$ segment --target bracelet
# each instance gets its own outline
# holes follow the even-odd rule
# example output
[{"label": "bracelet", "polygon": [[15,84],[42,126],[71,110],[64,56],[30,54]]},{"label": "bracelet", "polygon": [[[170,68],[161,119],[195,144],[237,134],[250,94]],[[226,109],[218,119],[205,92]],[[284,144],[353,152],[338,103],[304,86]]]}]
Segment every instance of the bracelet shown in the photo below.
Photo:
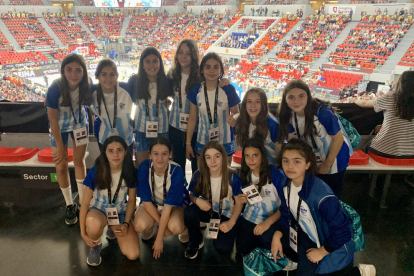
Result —
[{"label": "bracelet", "polygon": [[128,222],[124,222],[123,224],[127,224],[128,226],[129,229],[129,223]]}]

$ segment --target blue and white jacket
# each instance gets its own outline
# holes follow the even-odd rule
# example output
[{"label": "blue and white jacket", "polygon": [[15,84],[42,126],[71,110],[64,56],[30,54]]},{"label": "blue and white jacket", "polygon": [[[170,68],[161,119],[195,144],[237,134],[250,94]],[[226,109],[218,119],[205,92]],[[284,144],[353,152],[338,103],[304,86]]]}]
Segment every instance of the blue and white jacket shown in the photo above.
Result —
[{"label": "blue and white jacket", "polygon": [[[319,249],[322,245],[330,253],[321,260],[315,274],[326,274],[341,270],[353,262],[354,256],[354,242],[352,239],[352,223],[342,209],[339,200],[333,193],[330,187],[320,179],[312,175],[306,174],[301,190],[298,195],[302,200],[299,226],[316,244]],[[295,221],[294,216],[288,210],[286,203],[287,193],[287,189],[290,179],[287,179],[283,189],[283,195],[280,210],[282,215],[277,224],[278,230],[282,232],[284,236],[289,234],[289,215],[292,222]]]}]

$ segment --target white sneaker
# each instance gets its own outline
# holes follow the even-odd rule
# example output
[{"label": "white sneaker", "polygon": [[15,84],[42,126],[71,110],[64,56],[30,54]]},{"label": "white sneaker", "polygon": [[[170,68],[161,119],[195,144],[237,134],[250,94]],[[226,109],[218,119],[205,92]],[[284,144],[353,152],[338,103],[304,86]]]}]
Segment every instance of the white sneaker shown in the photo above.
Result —
[{"label": "white sneaker", "polygon": [[149,230],[142,233],[142,240],[146,240],[145,241],[150,239],[152,238],[154,233],[154,230],[155,224],[154,227],[153,227]]},{"label": "white sneaker", "polygon": [[294,262],[289,259],[288,258],[288,262],[286,266],[283,270],[284,271],[290,271],[297,270],[298,263],[296,262]]},{"label": "white sneaker", "polygon": [[358,267],[362,276],[376,276],[376,269],[374,265],[366,264],[359,264]]},{"label": "white sneaker", "polygon": [[186,228],[183,233],[178,235],[178,238],[181,243],[187,243],[189,242],[189,238],[188,229]]}]

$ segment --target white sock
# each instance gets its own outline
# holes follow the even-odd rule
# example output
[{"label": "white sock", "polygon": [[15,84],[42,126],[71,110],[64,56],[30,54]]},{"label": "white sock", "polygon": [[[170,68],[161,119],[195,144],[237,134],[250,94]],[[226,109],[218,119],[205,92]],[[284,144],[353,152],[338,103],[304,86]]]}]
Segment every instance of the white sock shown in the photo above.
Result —
[{"label": "white sock", "polygon": [[79,197],[79,203],[81,206],[82,202],[84,193],[85,186],[83,184],[84,179],[76,179],[77,186]]},{"label": "white sock", "polygon": [[73,204],[72,194],[71,190],[71,186],[70,185],[66,188],[61,188],[62,193],[65,199],[66,205],[68,206]]}]

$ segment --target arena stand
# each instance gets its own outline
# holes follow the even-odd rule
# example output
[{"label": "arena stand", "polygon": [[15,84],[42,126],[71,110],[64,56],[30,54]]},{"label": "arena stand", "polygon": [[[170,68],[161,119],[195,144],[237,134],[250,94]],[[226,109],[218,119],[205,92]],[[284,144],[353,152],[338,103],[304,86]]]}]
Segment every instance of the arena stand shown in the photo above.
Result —
[{"label": "arena stand", "polygon": [[2,14],[2,19],[7,27],[21,47],[28,46],[50,46],[56,44],[56,43],[49,35],[45,30],[40,22],[37,20],[36,15],[27,13],[26,15],[20,16],[20,13],[9,13],[5,14]]},{"label": "arena stand", "polygon": [[46,61],[48,60],[46,56],[41,52],[40,51],[34,52],[32,51],[26,52],[5,51],[0,52],[0,64],[3,65],[8,64],[21,63],[39,61]]},{"label": "arena stand", "polygon": [[83,13],[79,12],[78,14],[81,19],[84,23],[96,37],[108,38],[112,36],[119,36],[121,31],[124,19],[123,13],[119,12],[111,13],[107,12],[103,13],[104,12],[96,13]]},{"label": "arena stand", "polygon": [[77,43],[77,39],[82,39],[83,42],[91,42],[92,38],[89,35],[80,25],[76,20],[73,14],[64,14],[62,13],[58,14],[46,13],[44,15],[44,19],[55,33],[62,42],[64,44]]},{"label": "arena stand", "polygon": [[94,1],[88,0],[80,0],[80,2],[84,4],[86,6],[94,6]]},{"label": "arena stand", "polygon": [[379,65],[383,65],[388,58],[397,47],[398,44],[412,24],[412,16],[400,16],[398,19],[394,16],[379,16],[369,15],[362,18],[357,26],[351,30],[349,36],[335,49],[337,50],[329,55],[332,62],[338,65],[355,66],[372,69]]},{"label": "arena stand", "polygon": [[[76,50],[79,46],[77,45],[72,45],[74,46],[70,46],[67,48],[61,49],[57,49],[49,50],[50,53],[55,59],[60,60],[64,59],[66,56]],[[101,56],[100,52],[98,50],[96,45],[94,44],[90,44],[86,47],[88,47],[88,53],[83,55],[86,57],[97,57]]]},{"label": "arena stand", "polygon": [[40,0],[9,0],[11,6],[12,5],[44,5],[44,3]]},{"label": "arena stand", "polygon": [[30,83],[26,83],[25,80],[20,78],[16,76],[10,76],[6,74],[0,79],[0,100],[13,101],[44,101],[45,89],[38,86]]},{"label": "arena stand", "polygon": [[10,43],[7,39],[2,31],[0,29],[0,49],[10,48],[8,47],[10,47]]},{"label": "arena stand", "polygon": [[398,64],[399,65],[403,66],[414,67],[414,42],[413,42],[407,51],[404,55],[404,56]]},{"label": "arena stand", "polygon": [[295,32],[287,42],[282,45],[283,50],[279,50],[276,54],[278,58],[311,61],[321,56],[342,31],[345,27],[349,19],[341,16],[331,16],[329,15],[325,16],[311,15],[305,19],[305,22],[298,26]]}]

